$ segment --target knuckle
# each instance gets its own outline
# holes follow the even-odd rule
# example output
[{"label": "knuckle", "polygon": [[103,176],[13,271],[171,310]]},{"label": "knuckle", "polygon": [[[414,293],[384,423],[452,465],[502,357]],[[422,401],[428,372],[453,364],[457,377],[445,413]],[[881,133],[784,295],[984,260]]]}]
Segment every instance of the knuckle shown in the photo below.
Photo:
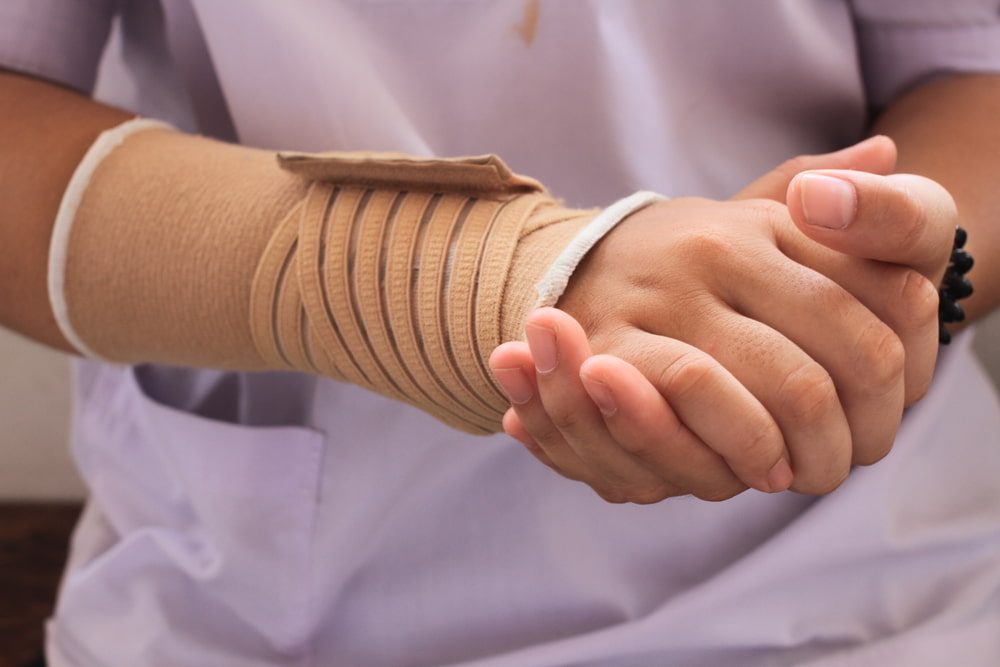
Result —
[{"label": "knuckle", "polygon": [[723,228],[705,226],[686,231],[676,239],[674,246],[678,257],[701,258],[709,258],[724,257],[730,254],[732,247],[731,241]]},{"label": "knuckle", "polygon": [[678,399],[682,399],[696,392],[709,390],[719,382],[719,368],[708,356],[696,351],[692,350],[683,353],[659,372],[656,385],[669,395]]},{"label": "knuckle", "polygon": [[554,472],[568,480],[590,485],[588,481],[588,477],[584,474],[570,467],[566,467],[554,462],[552,463],[546,463]]},{"label": "knuckle", "polygon": [[632,438],[627,440],[619,442],[619,446],[626,452],[633,457],[642,461],[648,461],[656,459],[661,447],[657,440],[650,438]]},{"label": "knuckle", "polygon": [[808,155],[798,155],[783,161],[776,170],[790,179],[801,172],[811,169],[815,161],[813,157]]},{"label": "knuckle", "polygon": [[859,333],[857,347],[860,357],[857,370],[858,376],[862,378],[873,393],[881,394],[902,380],[905,368],[905,349],[903,343],[893,330],[879,321],[874,322]]},{"label": "knuckle", "polygon": [[715,485],[706,489],[699,489],[692,493],[701,500],[709,502],[721,502],[733,498],[749,488],[745,485],[737,481],[733,481],[722,484]]},{"label": "knuckle", "polygon": [[888,455],[892,448],[892,440],[887,443],[880,443],[876,445],[863,448],[857,448],[852,458],[852,465],[863,466],[868,466],[876,463],[880,461]]},{"label": "knuckle", "polygon": [[770,416],[763,409],[760,414],[747,415],[743,427],[745,435],[740,445],[740,455],[744,461],[760,461],[774,458],[777,450],[781,448],[783,441],[780,431]]},{"label": "knuckle", "polygon": [[628,495],[624,490],[617,488],[591,484],[591,488],[595,491],[602,500],[611,504],[624,504],[628,502]]},{"label": "knuckle", "polygon": [[649,479],[644,482],[619,478],[612,480],[605,477],[598,482],[591,484],[592,489],[606,502],[614,504],[624,504],[628,503],[640,505],[654,504],[673,496],[680,495],[680,491],[672,485],[661,479]]},{"label": "knuckle", "polygon": [[648,475],[643,479],[612,474],[605,470],[593,487],[600,497],[609,503],[618,504],[632,503],[637,504],[651,504],[662,500],[670,495],[671,486],[661,479]]},{"label": "knuckle", "polygon": [[[878,276],[878,283],[881,289],[882,299],[880,306],[883,310],[884,315],[882,319],[898,330],[910,329],[921,324],[924,318],[928,315],[927,311],[932,305],[936,320],[937,300],[936,288],[931,295],[926,292],[923,283],[927,283],[926,287],[931,287],[930,282],[917,271],[908,267],[883,265]],[[933,298],[933,305],[928,301],[928,297]]]},{"label": "knuckle", "polygon": [[907,269],[903,276],[899,302],[905,310],[904,315],[909,326],[915,329],[923,328],[933,324],[936,329],[938,317],[939,294],[936,286],[922,274],[915,270]]},{"label": "knuckle", "polygon": [[769,226],[776,220],[785,220],[788,216],[786,206],[774,200],[761,198],[757,199],[747,200],[744,204],[745,210],[750,220],[757,223],[765,226]]},{"label": "knuckle", "polygon": [[561,434],[551,421],[547,420],[540,424],[522,422],[523,431],[509,432],[510,435],[518,440],[532,451],[540,450],[544,452],[550,449],[561,447],[564,441]]},{"label": "knuckle", "polygon": [[916,250],[924,234],[924,229],[929,219],[923,201],[912,193],[909,187],[897,180],[888,178],[880,180],[875,192],[876,203],[876,221],[891,224],[895,231],[894,242],[900,250],[905,252]]},{"label": "knuckle", "polygon": [[841,486],[847,478],[849,474],[849,467],[843,466],[832,471],[822,479],[816,480],[798,481],[792,485],[792,490],[798,493],[817,496],[827,495],[831,493]]},{"label": "knuckle", "polygon": [[786,375],[780,388],[780,393],[783,397],[786,414],[797,423],[808,423],[819,419],[828,414],[830,409],[838,400],[836,388],[831,377],[824,368],[815,362],[807,361],[796,368]]},{"label": "knuckle", "polygon": [[[858,466],[866,466],[874,464],[886,457],[892,449],[894,444],[896,431],[899,425],[899,421],[895,421],[888,430],[880,434],[873,434],[860,441],[855,439],[852,455],[851,464]],[[897,416],[901,419],[902,413],[901,409]]]},{"label": "knuckle", "polygon": [[546,405],[546,410],[552,423],[557,431],[562,432],[574,432],[584,425],[584,411],[580,410],[574,405],[565,404],[561,402],[551,405]]},{"label": "knuckle", "polygon": [[629,494],[627,502],[639,505],[648,505],[658,503],[668,498],[678,495],[677,491],[671,486],[667,484],[661,484]]},{"label": "knuckle", "polygon": [[680,420],[674,419],[665,427],[661,427],[653,434],[642,433],[632,437],[621,437],[617,438],[618,445],[631,456],[639,460],[655,464],[663,457],[664,452],[671,450],[671,443],[684,440],[686,428]]}]

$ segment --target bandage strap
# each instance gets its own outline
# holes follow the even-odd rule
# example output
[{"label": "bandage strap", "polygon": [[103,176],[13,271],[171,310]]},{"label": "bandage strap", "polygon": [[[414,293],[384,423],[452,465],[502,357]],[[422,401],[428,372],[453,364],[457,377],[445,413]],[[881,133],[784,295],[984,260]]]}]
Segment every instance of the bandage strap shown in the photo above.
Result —
[{"label": "bandage strap", "polygon": [[[596,213],[560,208],[536,181],[515,175],[493,155],[452,161],[364,154],[293,155],[280,158],[284,168],[315,180],[303,202],[291,211],[272,238],[255,274],[250,321],[256,346],[269,366],[303,368],[354,383],[415,405],[450,424],[474,432],[495,432],[507,403],[485,366],[491,350],[504,341],[521,338],[523,318],[537,299],[533,286],[565,245]],[[559,244],[534,250],[521,280],[510,280],[518,244],[540,227],[559,224]]]},{"label": "bandage strap", "polygon": [[524,317],[540,303],[553,303],[585,250],[616,222],[649,199],[601,211],[564,208],[537,181],[515,174],[495,156],[453,159],[417,158],[394,154],[282,154],[276,164],[273,153],[217,142],[160,128],[114,136],[114,149],[81,164],[77,176],[86,186],[63,199],[61,243],[51,254],[53,303],[62,307],[60,325],[72,332],[80,350],[114,362],[152,362],[246,370],[295,369],[350,382],[414,405],[455,427],[474,433],[497,432],[508,403],[488,372],[487,358],[498,344],[522,338]]}]

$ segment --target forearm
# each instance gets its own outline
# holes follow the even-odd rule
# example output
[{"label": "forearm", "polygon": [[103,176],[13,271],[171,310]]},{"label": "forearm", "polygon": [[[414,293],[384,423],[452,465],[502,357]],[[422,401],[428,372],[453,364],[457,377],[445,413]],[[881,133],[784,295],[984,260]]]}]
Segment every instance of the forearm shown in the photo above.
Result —
[{"label": "forearm", "polygon": [[60,86],[0,70],[0,324],[41,342],[68,351],[72,349],[56,325],[47,294],[47,260],[53,223],[65,188],[75,168],[100,131],[127,120],[130,114],[100,104]]},{"label": "forearm", "polygon": [[970,233],[967,248],[977,261],[970,278],[976,289],[974,295],[962,303],[970,321],[986,313],[1000,302],[1000,189],[997,182],[1000,164],[1000,75],[954,77],[931,82],[904,95],[882,114],[873,127],[874,132],[887,134],[896,141],[899,149],[898,171],[920,174],[936,180],[948,189],[956,201],[960,222]]},{"label": "forearm", "polygon": [[[21,174],[3,183],[12,223],[5,231],[7,280],[2,324],[61,348],[119,362],[153,362],[241,369],[289,368],[332,376],[413,404],[455,426],[479,433],[497,429],[505,404],[486,368],[485,357],[501,342],[520,336],[524,317],[539,297],[534,288],[563,250],[597,213],[562,208],[535,180],[513,174],[495,157],[437,160],[381,155],[290,156],[279,163],[272,152],[217,142],[142,122],[121,125],[129,116],[45,83],[10,77],[4,82],[21,103],[9,105],[6,118],[11,125],[29,125],[28,139],[6,151],[6,167]],[[596,219],[602,225],[644,204],[644,199]]]}]

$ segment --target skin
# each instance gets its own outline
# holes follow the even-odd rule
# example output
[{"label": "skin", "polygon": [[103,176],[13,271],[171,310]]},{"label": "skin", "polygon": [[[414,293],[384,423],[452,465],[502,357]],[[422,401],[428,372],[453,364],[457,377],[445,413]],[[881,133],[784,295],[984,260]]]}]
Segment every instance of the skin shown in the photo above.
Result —
[{"label": "skin", "polygon": [[46,278],[48,249],[54,221],[62,195],[76,166],[100,132],[130,119],[131,114],[96,103],[84,96],[57,85],[0,70],[0,128],[14,128],[0,133],[0,325],[68,353],[74,351],[60,331],[48,303]]},{"label": "skin", "polygon": [[[827,494],[844,481],[852,464],[873,464],[890,450],[903,408],[926,392],[936,357],[936,288],[947,262],[954,225],[959,222],[971,232],[968,248],[977,259],[975,295],[965,303],[971,320],[995,306],[998,296],[996,260],[1000,230],[991,218],[1000,198],[988,181],[1000,151],[1000,76],[969,76],[935,81],[902,97],[880,117],[873,129],[894,137],[900,153],[893,167],[880,138],[850,165],[836,164],[844,155],[799,157],[756,182],[730,202],[675,200],[633,215],[594,248],[558,305],[564,312],[546,308],[528,316],[527,343],[509,343],[496,350],[489,363],[514,403],[504,420],[505,429],[543,462],[565,476],[585,482],[608,501],[647,503],[689,493],[708,500],[724,500],[750,487],[772,492],[787,488],[806,493]],[[854,199],[846,202],[825,197],[801,171],[853,183]],[[853,212],[849,226],[835,230],[812,223],[845,208]],[[653,218],[671,220],[656,229],[674,237],[662,246],[650,244]],[[633,271],[645,249],[660,273]],[[623,306],[611,313],[592,309],[594,304],[615,303]],[[873,173],[828,170],[846,165]],[[683,225],[700,218],[700,232]],[[802,290],[798,298],[787,288],[793,284]],[[629,251],[630,263],[615,261]]]},{"label": "skin", "polygon": [[[538,402],[516,405],[521,421],[548,462],[569,476],[587,481],[604,496],[644,502],[688,491],[707,499],[724,499],[748,487],[779,492],[794,482],[796,490],[823,494],[839,485],[851,464],[872,463],[888,453],[905,403],[917,400],[929,383],[936,347],[936,284],[945,264],[949,220],[956,219],[949,195],[939,186],[922,178],[902,189],[899,179],[855,172],[825,171],[854,183],[852,234],[918,224],[927,230],[912,259],[928,272],[843,255],[810,241],[793,225],[786,206],[751,195],[781,196],[783,189],[764,192],[767,176],[729,203],[680,198],[637,214],[597,248],[560,303],[581,313],[597,294],[622,308],[597,314],[601,322],[581,320],[582,328],[569,316],[549,308],[529,317],[527,343],[499,349],[491,362],[537,363]],[[845,159],[872,160],[861,149],[882,150],[890,167],[893,145],[883,139],[840,155],[812,158],[817,164]],[[614,330],[608,339],[591,336],[590,342],[617,357],[635,356],[634,369],[607,356],[592,360],[584,330]],[[590,274],[592,263],[610,262],[635,247],[624,275]],[[918,185],[934,215],[932,225],[911,214],[910,191]],[[617,411],[621,401],[654,422],[638,431],[639,421]],[[907,344],[922,363],[907,369]],[[802,198],[793,179],[792,196]]]},{"label": "skin", "polygon": [[[844,234],[817,230],[794,217],[802,183],[792,182],[788,209],[778,202],[792,175],[806,168],[864,167],[876,174],[888,172],[895,157],[890,144],[878,139],[845,161],[800,159],[782,166],[730,202],[675,200],[638,212],[601,242],[579,270],[560,305],[566,312],[542,311],[529,317],[529,347],[503,347],[496,358],[499,378],[523,376],[531,395],[509,414],[506,427],[561,473],[587,482],[609,500],[648,502],[684,492],[719,500],[749,485],[771,492],[786,488],[821,494],[837,486],[851,462],[870,463],[887,453],[903,404],[924,392],[937,347],[929,344],[932,319],[929,295],[943,270],[951,221],[933,214],[925,232],[887,225],[859,246],[894,248],[905,238],[903,255],[860,256],[849,239],[864,238],[866,226],[855,221]],[[48,244],[58,203],[75,166],[98,134],[131,116],[48,82],[0,72],[0,127],[18,128],[4,135],[0,159],[0,200],[6,208],[0,228],[0,324],[59,349],[73,351],[59,331],[50,310],[45,284]],[[888,180],[855,183],[860,217],[883,223],[949,203],[936,186]],[[894,107],[885,126],[918,143],[936,135]],[[945,140],[981,140],[965,117],[946,124]],[[866,272],[895,290],[883,309],[876,295],[866,295]],[[938,111],[938,96],[932,92],[911,103],[923,116]],[[791,301],[772,311],[748,312],[783,290]],[[687,270],[674,269],[673,282],[663,278],[669,252],[684,256]],[[561,363],[536,374],[533,361],[547,349]],[[969,250],[989,257],[997,240],[985,233]],[[727,252],[726,234],[738,233],[748,254]],[[908,146],[900,158],[918,162],[937,156]],[[820,303],[829,307],[817,311],[818,320],[787,314]],[[659,249],[642,260],[634,251],[654,236]],[[715,236],[700,234],[698,220],[717,221]],[[592,398],[614,398],[615,408],[602,414]],[[961,97],[982,87],[975,83],[948,92]],[[984,212],[997,202],[978,202],[962,210]],[[667,317],[672,307],[696,313],[696,317]],[[849,180],[868,178],[853,171],[831,174]],[[979,299],[972,312],[985,311],[990,301]],[[975,240],[977,216],[970,214],[968,225]],[[807,446],[817,440],[832,443],[825,450]],[[594,305],[617,303],[614,314]],[[648,309],[649,298],[656,298],[663,308]],[[779,272],[777,281],[756,260]],[[823,245],[805,243],[818,234]],[[727,419],[716,416],[722,404]]]}]

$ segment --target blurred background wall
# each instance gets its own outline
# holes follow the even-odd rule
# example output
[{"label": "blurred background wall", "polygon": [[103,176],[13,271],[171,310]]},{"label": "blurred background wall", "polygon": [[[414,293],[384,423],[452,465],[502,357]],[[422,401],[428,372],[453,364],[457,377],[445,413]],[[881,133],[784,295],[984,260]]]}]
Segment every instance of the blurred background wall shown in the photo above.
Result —
[{"label": "blurred background wall", "polygon": [[[67,449],[66,440],[70,402],[69,379],[69,364],[66,358],[0,328],[0,500],[62,500],[83,498],[85,489],[74,471]],[[1000,311],[980,325],[976,346],[1000,386]]]},{"label": "blurred background wall", "polygon": [[69,378],[69,364],[66,356],[56,353],[0,328],[0,500],[24,499],[29,500],[63,500],[83,497],[84,489],[72,466],[66,444],[70,401]]}]

